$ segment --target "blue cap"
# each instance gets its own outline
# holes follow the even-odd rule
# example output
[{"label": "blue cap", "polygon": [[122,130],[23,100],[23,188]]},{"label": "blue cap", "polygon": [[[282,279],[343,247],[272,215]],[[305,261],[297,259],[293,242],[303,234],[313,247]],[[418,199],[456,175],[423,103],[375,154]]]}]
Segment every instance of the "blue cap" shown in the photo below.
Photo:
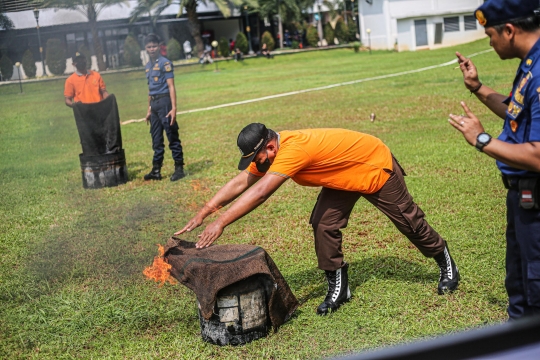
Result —
[{"label": "blue cap", "polygon": [[527,18],[527,17],[536,16],[540,19],[540,0],[488,0],[481,5],[475,12],[474,14],[481,26],[488,27],[502,24]]}]

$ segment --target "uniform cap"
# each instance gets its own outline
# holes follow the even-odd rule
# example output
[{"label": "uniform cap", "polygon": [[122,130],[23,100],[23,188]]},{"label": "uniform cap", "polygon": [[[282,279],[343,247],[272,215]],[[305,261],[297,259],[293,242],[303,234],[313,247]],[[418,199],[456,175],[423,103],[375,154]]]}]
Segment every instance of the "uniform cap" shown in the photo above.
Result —
[{"label": "uniform cap", "polygon": [[481,5],[475,12],[474,15],[480,24],[485,27],[489,27],[523,19],[533,16],[540,18],[540,0],[488,0]]},{"label": "uniform cap", "polygon": [[76,63],[80,60],[85,59],[86,61],[86,56],[85,58],[84,54],[83,54],[79,52],[75,52],[72,57],[72,61],[75,63]]},{"label": "uniform cap", "polygon": [[238,136],[237,145],[241,153],[241,158],[238,167],[239,170],[245,170],[253,160],[257,153],[262,149],[268,134],[268,130],[264,124],[258,123],[252,123],[242,129]]}]

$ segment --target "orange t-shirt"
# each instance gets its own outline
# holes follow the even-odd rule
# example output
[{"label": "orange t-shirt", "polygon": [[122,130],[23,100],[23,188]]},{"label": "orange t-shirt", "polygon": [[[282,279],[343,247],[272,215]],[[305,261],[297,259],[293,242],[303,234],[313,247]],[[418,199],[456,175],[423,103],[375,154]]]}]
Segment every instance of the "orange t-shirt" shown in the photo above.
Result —
[{"label": "orange t-shirt", "polygon": [[[294,131],[283,131],[279,133],[279,146],[277,154],[267,173],[292,179],[298,184],[306,186],[320,186],[340,190],[359,192],[369,194],[374,193],[381,189],[390,176],[384,169],[392,170],[392,156],[389,148],[379,139],[368,134],[342,129],[306,129]],[[257,177],[266,175],[257,171],[255,163],[251,163],[247,171]]]},{"label": "orange t-shirt", "polygon": [[75,72],[66,80],[65,85],[64,97],[72,97],[75,102],[92,103],[101,101],[103,98],[101,91],[106,89],[106,86],[99,73],[89,70],[87,74],[83,75],[80,75]]}]

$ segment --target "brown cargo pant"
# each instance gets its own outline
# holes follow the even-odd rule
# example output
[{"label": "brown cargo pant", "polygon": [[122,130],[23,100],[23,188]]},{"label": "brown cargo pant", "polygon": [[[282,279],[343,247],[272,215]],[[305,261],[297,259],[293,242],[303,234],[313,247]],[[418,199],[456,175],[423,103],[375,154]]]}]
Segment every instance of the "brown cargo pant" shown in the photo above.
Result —
[{"label": "brown cargo pant", "polygon": [[381,211],[392,221],[399,231],[403,234],[427,257],[433,257],[443,251],[445,244],[444,240],[427,222],[424,218],[425,214],[414,201],[407,189],[404,179],[405,173],[397,161],[393,158],[393,170],[385,169],[391,176],[379,191],[372,194],[323,188],[313,209],[310,221],[314,230],[315,246],[319,268],[323,270],[334,271],[343,266],[342,237],[341,229],[346,228],[351,211],[359,198],[363,197]]}]

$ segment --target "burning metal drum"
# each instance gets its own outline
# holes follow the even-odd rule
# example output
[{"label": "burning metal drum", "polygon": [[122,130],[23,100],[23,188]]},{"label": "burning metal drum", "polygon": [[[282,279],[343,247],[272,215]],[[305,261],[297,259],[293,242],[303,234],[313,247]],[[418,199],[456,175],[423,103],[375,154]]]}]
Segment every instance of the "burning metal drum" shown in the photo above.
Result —
[{"label": "burning metal drum", "polygon": [[201,334],[204,341],[221,346],[228,345],[241,345],[260,338],[266,337],[271,327],[267,307],[267,300],[264,282],[257,275],[229,286],[223,289],[218,293],[216,303],[214,309],[214,313],[209,320],[203,318],[199,310],[199,316],[201,328]]}]

